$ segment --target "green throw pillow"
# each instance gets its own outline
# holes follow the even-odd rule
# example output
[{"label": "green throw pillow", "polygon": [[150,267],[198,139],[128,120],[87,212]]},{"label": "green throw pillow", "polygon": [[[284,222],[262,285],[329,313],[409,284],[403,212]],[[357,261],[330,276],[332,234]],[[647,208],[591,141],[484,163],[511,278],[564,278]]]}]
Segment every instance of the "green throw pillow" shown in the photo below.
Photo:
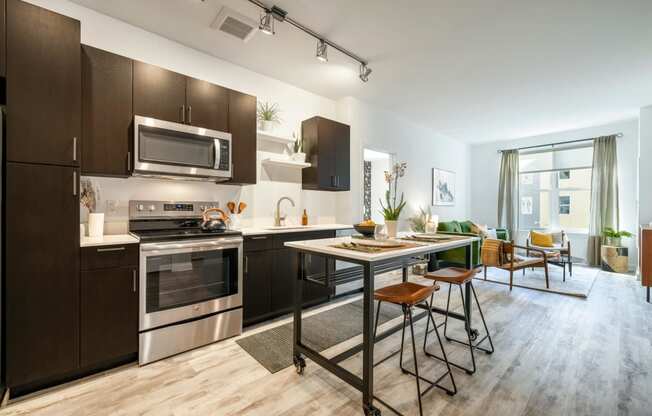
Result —
[{"label": "green throw pillow", "polygon": [[438,231],[457,233],[461,233],[462,231],[460,225],[457,221],[450,221],[448,222],[440,222],[438,226]]},{"label": "green throw pillow", "polygon": [[473,224],[471,221],[462,221],[464,222],[459,222],[459,225],[461,229],[461,232],[466,233],[471,233],[471,229]]}]

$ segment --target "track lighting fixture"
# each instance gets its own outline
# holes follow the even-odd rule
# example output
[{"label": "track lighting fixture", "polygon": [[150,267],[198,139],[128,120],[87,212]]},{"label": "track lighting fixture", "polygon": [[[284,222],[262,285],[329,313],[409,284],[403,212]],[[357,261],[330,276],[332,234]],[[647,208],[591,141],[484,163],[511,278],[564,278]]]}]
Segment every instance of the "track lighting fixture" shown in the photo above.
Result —
[{"label": "track lighting fixture", "polygon": [[371,74],[372,70],[372,69],[368,67],[365,63],[361,63],[360,66],[360,72],[359,77],[363,82],[367,82],[370,74]]},{"label": "track lighting fixture", "polygon": [[316,32],[288,16],[286,11],[277,6],[272,6],[271,8],[260,0],[250,0],[248,1],[263,10],[260,20],[259,29],[264,33],[274,35],[274,20],[287,23],[304,32],[318,41],[316,52],[316,58],[323,62],[328,62],[327,50],[329,46],[345,55],[360,63],[360,72],[359,77],[363,82],[367,82],[372,70],[367,65],[367,61],[359,56],[337,44],[325,38]]},{"label": "track lighting fixture", "polygon": [[316,58],[319,60],[323,62],[327,62],[328,61],[327,50],[328,45],[323,41],[325,40],[319,40],[316,49]]},{"label": "track lighting fixture", "polygon": [[259,30],[268,35],[274,35],[274,18],[271,11],[265,10],[261,15],[260,19]]}]

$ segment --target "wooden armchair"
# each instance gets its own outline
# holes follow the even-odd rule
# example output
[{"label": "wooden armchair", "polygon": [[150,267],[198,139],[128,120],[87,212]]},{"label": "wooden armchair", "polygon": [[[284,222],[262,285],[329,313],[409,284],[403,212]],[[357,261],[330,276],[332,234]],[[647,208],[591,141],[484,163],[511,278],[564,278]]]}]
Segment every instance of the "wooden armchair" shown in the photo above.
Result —
[{"label": "wooden armchair", "polygon": [[563,281],[566,281],[566,265],[568,265],[569,274],[572,277],[573,258],[571,252],[571,243],[567,235],[564,230],[557,231],[546,231],[545,233],[551,235],[553,244],[552,246],[540,246],[532,244],[532,231],[528,236],[526,243],[528,249],[525,255],[530,256],[529,251],[533,251],[532,248],[543,250],[548,258],[548,263],[562,268],[563,272]]},{"label": "wooden armchair", "polygon": [[[514,271],[523,270],[529,268],[542,267],[544,271],[546,283],[546,288],[549,288],[548,257],[544,250],[537,249],[530,246],[529,247],[516,245],[513,241],[508,242],[506,241],[490,239],[485,239],[481,251],[485,281],[487,277],[487,267],[496,267],[510,272],[510,279],[509,284],[511,292],[513,285],[513,277]],[[520,256],[515,254],[515,249],[520,249],[538,254],[536,257]]]}]

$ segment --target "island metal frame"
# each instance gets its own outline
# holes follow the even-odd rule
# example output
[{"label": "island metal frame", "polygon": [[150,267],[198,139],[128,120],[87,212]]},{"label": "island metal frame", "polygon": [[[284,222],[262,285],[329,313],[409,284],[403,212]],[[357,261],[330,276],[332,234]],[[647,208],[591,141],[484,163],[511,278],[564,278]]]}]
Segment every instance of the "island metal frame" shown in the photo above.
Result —
[{"label": "island metal frame", "polygon": [[[472,243],[477,239],[469,238],[453,244],[440,245],[436,244],[425,246],[423,251],[418,254],[405,254],[383,260],[361,260],[319,251],[306,247],[291,246],[298,252],[298,270],[294,288],[293,362],[298,374],[302,374],[306,365],[304,356],[310,359],[320,366],[358,390],[362,393],[362,404],[365,415],[377,416],[381,414],[381,410],[373,405],[375,400],[397,413],[389,404],[374,395],[373,375],[374,371],[373,352],[375,343],[401,330],[401,323],[374,336],[374,286],[376,274],[402,269],[402,278],[404,282],[408,280],[408,269],[411,265],[422,263],[435,253],[463,247],[465,251],[465,266],[468,270],[473,266],[471,258]],[[363,289],[363,342],[352,347],[330,358],[325,357],[321,353],[302,343],[303,282],[308,281],[333,287],[353,278],[359,278],[360,269],[362,269]],[[472,340],[477,339],[479,332],[471,326],[472,287],[470,283],[465,283],[465,291],[464,314],[450,311],[447,316],[465,322],[465,328]],[[363,352],[363,363],[362,378],[356,375],[338,364],[359,352]],[[324,257],[326,266],[324,274],[307,275],[306,255]],[[334,270],[334,263],[338,260],[359,265],[353,274],[350,269]],[[446,309],[431,306],[432,312],[446,315]],[[428,315],[425,311],[415,316],[415,321]],[[465,314],[468,319],[468,327],[465,318]]]}]

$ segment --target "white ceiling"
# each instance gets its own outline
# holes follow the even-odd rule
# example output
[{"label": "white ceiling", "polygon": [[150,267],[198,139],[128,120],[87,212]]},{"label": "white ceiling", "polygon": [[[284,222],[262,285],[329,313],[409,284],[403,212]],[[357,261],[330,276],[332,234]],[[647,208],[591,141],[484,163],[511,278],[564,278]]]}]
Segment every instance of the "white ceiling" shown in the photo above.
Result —
[{"label": "white ceiling", "polygon": [[393,0],[275,0],[291,17],[368,60],[373,72],[367,84],[357,80],[357,65],[331,48],[327,65],[314,59],[316,41],[287,24],[277,24],[275,37],[257,33],[247,44],[208,27],[224,4],[257,20],[260,11],[246,0],[72,0],[80,4],[213,55],[333,99],[353,96],[396,113],[416,123],[428,126],[439,133],[471,143],[515,138],[595,125],[637,116],[639,107],[652,104],[652,0]]}]

